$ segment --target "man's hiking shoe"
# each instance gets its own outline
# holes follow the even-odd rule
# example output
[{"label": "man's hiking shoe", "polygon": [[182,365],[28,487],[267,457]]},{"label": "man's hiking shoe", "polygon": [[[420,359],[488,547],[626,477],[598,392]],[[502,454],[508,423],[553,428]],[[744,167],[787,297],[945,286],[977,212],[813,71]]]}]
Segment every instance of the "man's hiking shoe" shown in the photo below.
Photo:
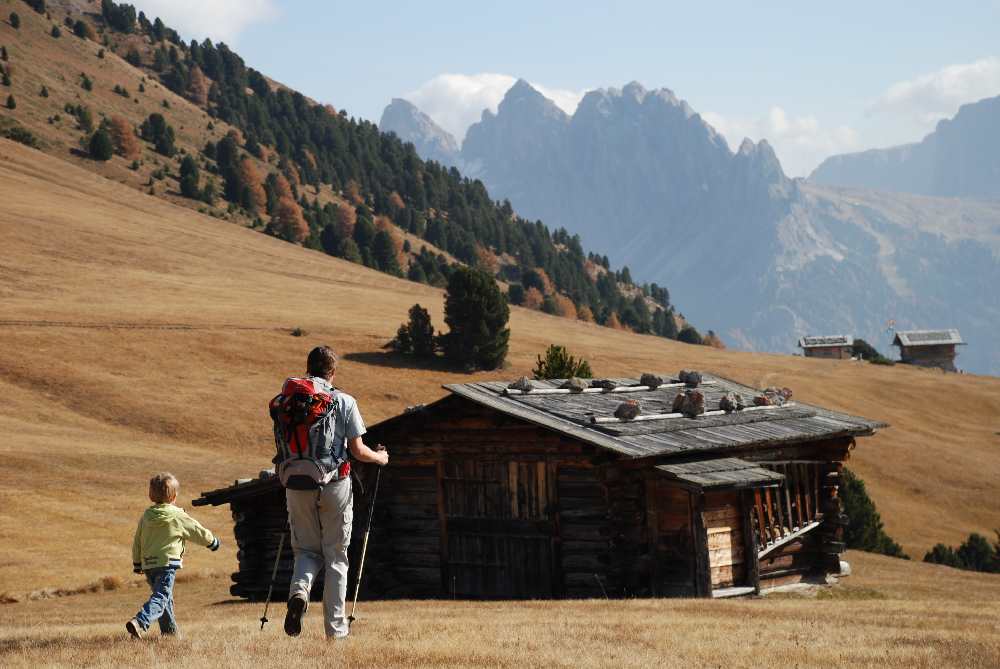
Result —
[{"label": "man's hiking shoe", "polygon": [[144,630],[135,618],[134,618],[125,624],[125,629],[133,639],[141,639],[144,635]]},{"label": "man's hiking shoe", "polygon": [[288,600],[288,606],[284,624],[284,630],[287,635],[293,637],[297,637],[301,631],[301,620],[306,608],[308,602],[303,598],[298,596],[294,596]]}]

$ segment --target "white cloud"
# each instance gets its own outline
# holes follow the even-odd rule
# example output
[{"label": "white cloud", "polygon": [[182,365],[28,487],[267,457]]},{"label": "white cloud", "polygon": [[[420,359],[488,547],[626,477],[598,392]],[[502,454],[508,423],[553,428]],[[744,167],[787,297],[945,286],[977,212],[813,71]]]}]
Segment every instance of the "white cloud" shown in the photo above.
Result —
[{"label": "white cloud", "polygon": [[746,136],[755,141],[767,139],[774,149],[786,174],[790,176],[805,176],[825,158],[833,154],[857,150],[860,144],[857,131],[848,126],[824,127],[814,115],[791,116],[780,106],[772,106],[764,116],[754,119],[730,117],[714,112],[703,113],[701,117],[723,135],[735,150]]},{"label": "white cloud", "polygon": [[[480,119],[483,109],[489,109],[495,113],[504,96],[517,80],[514,76],[496,73],[482,73],[471,75],[445,73],[434,77],[403,97],[415,105],[461,142],[469,127]],[[573,114],[584,92],[546,87],[532,83],[532,86],[566,112]]]},{"label": "white cloud", "polygon": [[143,10],[152,22],[158,16],[169,27],[176,29],[185,41],[196,39],[200,41],[207,37],[215,41],[234,43],[245,29],[252,24],[275,18],[280,13],[274,0],[137,0],[135,4],[138,10]]},{"label": "white cloud", "polygon": [[903,117],[907,121],[916,125],[923,131],[929,131],[938,120],[953,116],[961,105],[1000,94],[1000,58],[988,57],[971,63],[950,65],[935,71],[892,84],[871,106],[870,113],[887,113]]}]

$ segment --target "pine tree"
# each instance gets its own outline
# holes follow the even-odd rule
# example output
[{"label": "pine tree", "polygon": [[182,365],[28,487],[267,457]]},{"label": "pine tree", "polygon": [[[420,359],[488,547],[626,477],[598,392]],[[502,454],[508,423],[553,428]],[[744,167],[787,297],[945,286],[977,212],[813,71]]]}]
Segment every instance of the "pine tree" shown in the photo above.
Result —
[{"label": "pine tree", "polygon": [[686,323],[677,335],[677,340],[686,343],[699,345],[702,344],[702,338],[699,332],[692,326]]},{"label": "pine tree", "polygon": [[847,547],[908,559],[900,546],[885,533],[883,523],[874,503],[868,495],[864,482],[850,471],[845,469],[838,492],[842,505],[843,512],[849,517],[849,523],[845,529],[844,538]]},{"label": "pine tree", "polygon": [[358,264],[362,263],[362,257],[359,249],[355,241],[350,238],[344,238],[341,242],[337,255],[345,260]]},{"label": "pine tree", "polygon": [[198,165],[191,155],[187,155],[181,160],[180,171],[180,180],[179,185],[181,194],[185,197],[192,199],[199,199],[201,195],[199,188],[200,175]]},{"label": "pine tree", "polygon": [[569,353],[565,346],[557,345],[550,345],[546,350],[544,358],[540,355],[537,356],[536,364],[533,370],[533,374],[536,379],[564,379],[573,377],[586,378],[592,378],[593,374],[589,363],[582,358],[578,360]]},{"label": "pine tree", "polygon": [[506,299],[500,291],[493,277],[479,270],[458,266],[449,279],[445,302],[445,320],[450,329],[443,339],[443,348],[448,359],[467,368],[491,370],[501,366],[506,356],[509,344],[510,330],[506,327],[509,319],[509,308]]},{"label": "pine tree", "polygon": [[9,95],[6,101],[6,107],[11,110],[16,109],[16,101],[13,95]]},{"label": "pine tree", "polygon": [[8,60],[8,54],[7,50],[5,46],[0,46],[0,60],[7,62]]},{"label": "pine tree", "polygon": [[386,230],[379,230],[375,235],[372,242],[372,254],[376,268],[381,271],[399,276],[401,273],[397,258],[397,249],[391,236]]},{"label": "pine tree", "polygon": [[89,154],[94,160],[103,161],[110,160],[113,155],[113,147],[111,139],[107,131],[102,127],[97,130],[93,135],[89,143]]}]

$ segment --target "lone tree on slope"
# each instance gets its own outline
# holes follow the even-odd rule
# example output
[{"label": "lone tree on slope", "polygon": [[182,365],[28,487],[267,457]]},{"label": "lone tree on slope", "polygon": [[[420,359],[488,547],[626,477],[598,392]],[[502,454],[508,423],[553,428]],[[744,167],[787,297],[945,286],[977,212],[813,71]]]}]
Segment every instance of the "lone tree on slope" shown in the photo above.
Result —
[{"label": "lone tree on slope", "polygon": [[460,266],[449,277],[445,303],[445,321],[451,330],[441,339],[446,358],[469,369],[491,370],[500,367],[504,361],[508,350],[510,331],[507,327],[509,316],[509,307],[506,299],[497,286],[493,278],[481,270]]}]

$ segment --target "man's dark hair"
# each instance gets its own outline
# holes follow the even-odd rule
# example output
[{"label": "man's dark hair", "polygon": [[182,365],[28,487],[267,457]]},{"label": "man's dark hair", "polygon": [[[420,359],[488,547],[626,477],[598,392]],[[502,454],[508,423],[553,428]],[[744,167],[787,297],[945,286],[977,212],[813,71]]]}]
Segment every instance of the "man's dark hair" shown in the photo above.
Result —
[{"label": "man's dark hair", "polygon": [[330,347],[326,346],[320,346],[311,350],[307,359],[307,375],[328,379],[336,369],[338,360],[336,355]]}]

